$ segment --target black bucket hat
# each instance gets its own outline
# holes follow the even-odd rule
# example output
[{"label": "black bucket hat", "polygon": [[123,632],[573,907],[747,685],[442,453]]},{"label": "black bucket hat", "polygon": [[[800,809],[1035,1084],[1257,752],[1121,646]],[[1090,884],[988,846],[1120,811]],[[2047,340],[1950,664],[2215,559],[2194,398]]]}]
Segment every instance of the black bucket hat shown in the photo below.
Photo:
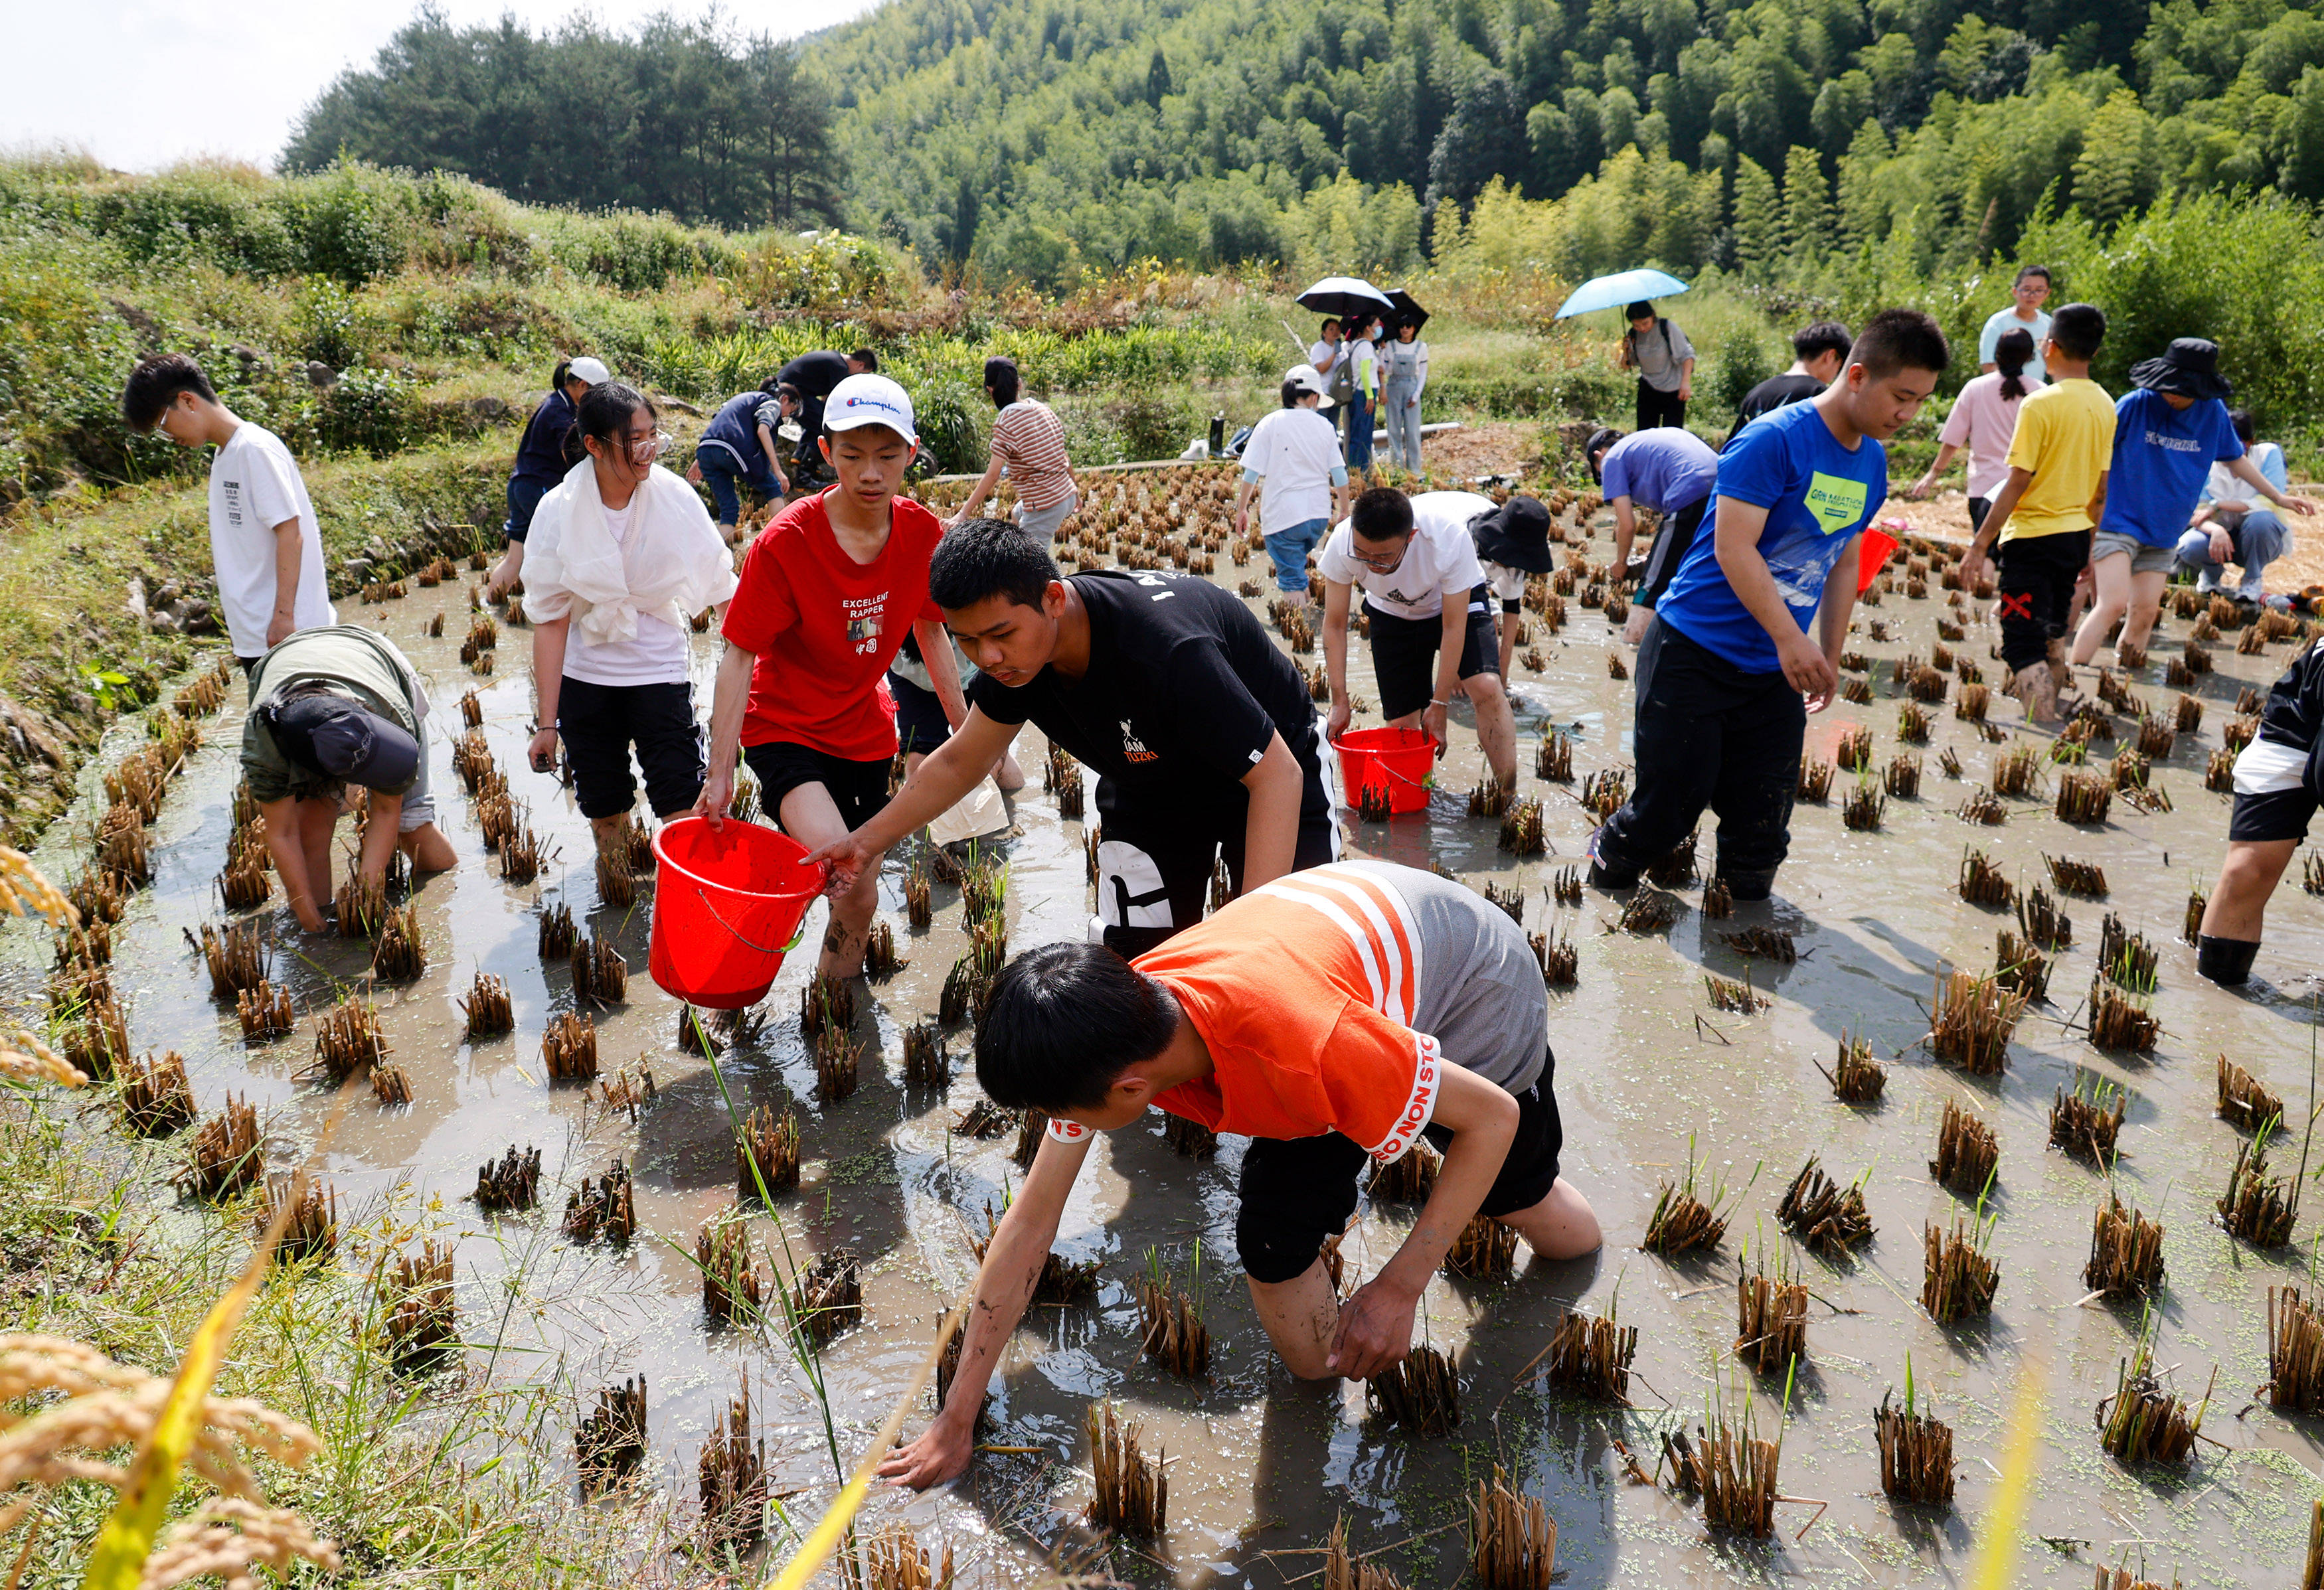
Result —
[{"label": "black bucket hat", "polygon": [[1473,517],[1469,524],[1479,558],[1528,573],[1547,574],[1555,565],[1546,540],[1553,519],[1545,505],[1534,497],[1513,494],[1506,502]]},{"label": "black bucket hat", "polygon": [[392,794],[410,787],[416,777],[420,752],[415,738],[397,723],[372,712],[347,697],[327,690],[270,698],[259,710],[281,752],[292,762],[336,779]]},{"label": "black bucket hat", "polygon": [[2225,400],[2233,393],[2232,382],[2218,372],[2218,345],[2204,338],[2175,338],[2163,355],[2139,363],[2129,372],[2134,385],[2162,393],[2185,396],[2200,400],[2208,399]]}]

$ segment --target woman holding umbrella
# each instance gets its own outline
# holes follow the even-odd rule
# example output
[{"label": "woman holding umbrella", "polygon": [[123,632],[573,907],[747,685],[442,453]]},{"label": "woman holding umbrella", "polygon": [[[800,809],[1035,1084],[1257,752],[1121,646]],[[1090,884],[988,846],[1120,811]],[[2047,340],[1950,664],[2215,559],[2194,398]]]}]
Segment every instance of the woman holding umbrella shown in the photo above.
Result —
[{"label": "woman holding umbrella", "polygon": [[1427,381],[1429,347],[1417,335],[1427,315],[1400,289],[1389,296],[1398,300],[1399,312],[1394,321],[1394,339],[1380,351],[1382,403],[1392,464],[1417,475],[1422,470],[1420,398]]}]

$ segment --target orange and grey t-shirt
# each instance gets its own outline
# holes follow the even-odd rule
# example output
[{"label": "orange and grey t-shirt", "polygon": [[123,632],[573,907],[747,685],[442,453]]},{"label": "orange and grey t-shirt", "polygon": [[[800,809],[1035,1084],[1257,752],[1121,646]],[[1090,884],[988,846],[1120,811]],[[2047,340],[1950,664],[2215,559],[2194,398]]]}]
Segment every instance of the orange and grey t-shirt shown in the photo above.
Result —
[{"label": "orange and grey t-shirt", "polygon": [[[1521,929],[1501,910],[1456,881],[1392,863],[1357,859],[1293,873],[1252,891],[1133,963],[1172,992],[1204,1038],[1215,1068],[1211,1077],[1172,1089],[1156,1099],[1159,1107],[1221,1132],[1286,1140],[1338,1132],[1388,1163],[1409,1150],[1433,1116],[1445,1060],[1517,1094],[1529,1089],[1543,1073],[1547,1048],[1547,999],[1541,975]],[[1056,1135],[1070,1142],[1086,1134],[1069,1124]]]}]

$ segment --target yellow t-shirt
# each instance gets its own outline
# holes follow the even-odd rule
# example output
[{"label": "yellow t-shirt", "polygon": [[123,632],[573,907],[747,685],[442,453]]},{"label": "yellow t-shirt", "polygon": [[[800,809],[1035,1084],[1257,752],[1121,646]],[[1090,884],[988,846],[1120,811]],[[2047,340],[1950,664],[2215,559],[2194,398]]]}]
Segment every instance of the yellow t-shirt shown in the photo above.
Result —
[{"label": "yellow t-shirt", "polygon": [[2087,505],[2110,464],[2116,416],[2113,402],[2097,383],[2084,377],[2056,381],[2030,393],[2022,402],[2006,461],[2010,468],[2025,468],[2034,474],[2001,536],[2004,542],[2092,528]]}]

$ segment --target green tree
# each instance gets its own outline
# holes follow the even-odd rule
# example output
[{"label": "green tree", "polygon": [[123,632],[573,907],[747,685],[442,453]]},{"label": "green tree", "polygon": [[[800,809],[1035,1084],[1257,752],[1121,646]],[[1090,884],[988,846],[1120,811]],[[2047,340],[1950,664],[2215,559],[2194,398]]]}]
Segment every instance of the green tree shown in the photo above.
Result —
[{"label": "green tree", "polygon": [[2098,221],[2111,221],[2143,205],[2151,195],[2153,126],[2133,90],[2118,88],[2092,117],[2072,169],[2074,202],[2083,213]]},{"label": "green tree", "polygon": [[2288,128],[2288,151],[2282,172],[2282,184],[2285,192],[2308,200],[2324,199],[2324,69],[2310,66],[2303,71],[2292,97],[2292,108]]},{"label": "green tree", "polygon": [[1763,166],[1747,155],[1738,160],[1733,202],[1734,255],[1737,266],[1747,277],[1763,280],[1780,250],[1782,220],[1775,181]]},{"label": "green tree", "polygon": [[1783,190],[1784,203],[1783,235],[1785,253],[1806,263],[1820,262],[1832,241],[1832,222],[1830,192],[1819,154],[1812,149],[1795,144],[1787,152]]}]

